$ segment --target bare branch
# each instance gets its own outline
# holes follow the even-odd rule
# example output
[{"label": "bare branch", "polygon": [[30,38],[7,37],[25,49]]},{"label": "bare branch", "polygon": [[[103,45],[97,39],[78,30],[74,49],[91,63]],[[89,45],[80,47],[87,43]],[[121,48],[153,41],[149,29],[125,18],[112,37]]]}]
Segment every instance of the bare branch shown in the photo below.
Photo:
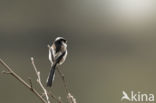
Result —
[{"label": "bare branch", "polygon": [[11,72],[3,70],[1,73],[6,74],[11,74]]},{"label": "bare branch", "polygon": [[2,59],[0,59],[0,63],[6,68],[8,72],[5,73],[8,73],[14,77],[15,78],[27,88],[39,98],[43,103],[47,103],[35,89],[34,89],[27,83],[18,75],[5,63]]},{"label": "bare branch", "polygon": [[41,81],[40,74],[40,73],[37,69],[35,64],[34,61],[33,57],[31,57],[32,64],[37,76],[37,81],[44,92],[47,102],[48,103],[50,103],[49,97],[47,91],[44,87]]},{"label": "bare branch", "polygon": [[32,82],[31,78],[28,78],[31,88],[33,88],[32,83]]},{"label": "bare branch", "polygon": [[73,98],[75,97],[70,94],[72,93],[70,93],[68,88],[67,87],[66,82],[64,76],[64,75],[58,67],[57,70],[63,82],[64,87],[67,94],[67,98],[69,103],[77,103],[75,98]]},{"label": "bare branch", "polygon": [[62,103],[62,100],[60,96],[58,98],[59,102],[57,103]]},{"label": "bare branch", "polygon": [[77,103],[75,98],[70,94],[72,93],[68,93],[68,94],[67,98],[69,103]]},{"label": "bare branch", "polygon": [[64,87],[67,94],[67,96],[69,92],[70,93],[68,88],[67,87],[66,81],[65,80],[64,75],[58,67],[57,68],[58,73],[61,78],[63,82]]},{"label": "bare branch", "polygon": [[64,102],[60,101],[60,99],[55,96],[55,95],[50,92],[48,92],[48,95],[54,99],[57,103],[62,103]]}]

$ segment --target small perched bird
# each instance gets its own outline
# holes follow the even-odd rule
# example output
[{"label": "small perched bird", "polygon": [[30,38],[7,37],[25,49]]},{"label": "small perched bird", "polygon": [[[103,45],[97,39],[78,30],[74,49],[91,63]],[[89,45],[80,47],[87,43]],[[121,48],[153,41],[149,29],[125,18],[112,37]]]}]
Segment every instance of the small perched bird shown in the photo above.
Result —
[{"label": "small perched bird", "polygon": [[62,37],[57,37],[50,48],[49,49],[49,61],[50,61],[52,65],[51,68],[50,73],[47,79],[47,86],[50,87],[51,87],[54,79],[55,71],[57,66],[63,64],[67,56],[67,41]]}]

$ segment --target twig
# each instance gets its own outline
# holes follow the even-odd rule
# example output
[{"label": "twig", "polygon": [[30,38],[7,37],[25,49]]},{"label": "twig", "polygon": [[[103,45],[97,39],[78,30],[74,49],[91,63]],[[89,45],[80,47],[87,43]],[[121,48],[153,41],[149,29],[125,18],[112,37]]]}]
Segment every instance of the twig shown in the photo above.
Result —
[{"label": "twig", "polygon": [[67,98],[69,103],[77,103],[75,98],[73,98],[75,97],[70,94],[72,93],[68,93],[68,94]]},{"label": "twig", "polygon": [[69,103],[77,103],[75,98],[73,98],[75,97],[70,94],[72,93],[70,93],[68,88],[67,87],[66,82],[64,76],[64,75],[58,67],[57,70],[63,82],[63,84],[65,88],[65,90],[67,94],[67,98]]},{"label": "twig", "polygon": [[57,68],[58,73],[61,78],[63,82],[64,87],[67,94],[70,93],[68,88],[67,87],[66,81],[65,80],[64,75],[58,67]]},{"label": "twig", "polygon": [[62,103],[62,100],[60,96],[58,98],[59,102],[57,103]]},{"label": "twig", "polygon": [[31,88],[33,88],[32,83],[32,82],[31,78],[28,78]]},{"label": "twig", "polygon": [[57,103],[62,103],[64,102],[60,101],[60,99],[55,96],[55,95],[50,92],[48,92],[48,95],[54,99]]},{"label": "twig", "polygon": [[40,73],[37,69],[35,64],[34,61],[33,57],[31,57],[32,64],[37,76],[37,81],[44,92],[47,102],[48,103],[50,103],[49,97],[47,91],[44,87],[41,81],[40,74]]},{"label": "twig", "polygon": [[11,74],[11,72],[3,70],[1,73],[6,74]]},{"label": "twig", "polygon": [[4,72],[8,74],[8,73],[14,77],[27,88],[39,98],[43,103],[47,103],[42,97],[36,90],[31,87],[33,86],[31,86],[27,83],[18,75],[5,63],[2,59],[0,59],[0,63],[7,69],[7,72]]}]

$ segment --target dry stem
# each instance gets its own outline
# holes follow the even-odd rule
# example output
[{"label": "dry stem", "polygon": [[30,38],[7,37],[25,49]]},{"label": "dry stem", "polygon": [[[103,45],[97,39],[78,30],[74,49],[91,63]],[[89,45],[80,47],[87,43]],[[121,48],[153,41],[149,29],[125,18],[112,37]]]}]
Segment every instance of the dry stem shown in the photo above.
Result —
[{"label": "dry stem", "polygon": [[[2,59],[0,59],[0,63],[8,70],[4,72],[13,76],[15,78],[27,88],[39,98],[43,103],[47,103],[37,91],[33,88],[32,89],[32,84],[29,85],[29,84],[25,82],[22,78],[13,71]],[[30,87],[30,85],[31,85],[31,86]]]},{"label": "dry stem", "polygon": [[41,81],[40,74],[40,73],[37,69],[35,64],[34,61],[33,57],[31,57],[32,64],[34,69],[37,76],[37,81],[44,92],[47,102],[48,103],[50,103],[49,97],[47,91],[44,87]]},{"label": "dry stem", "polygon": [[57,68],[58,73],[61,78],[63,82],[64,87],[67,94],[69,93],[69,88],[68,90],[66,82],[64,76],[64,75],[58,67]]}]

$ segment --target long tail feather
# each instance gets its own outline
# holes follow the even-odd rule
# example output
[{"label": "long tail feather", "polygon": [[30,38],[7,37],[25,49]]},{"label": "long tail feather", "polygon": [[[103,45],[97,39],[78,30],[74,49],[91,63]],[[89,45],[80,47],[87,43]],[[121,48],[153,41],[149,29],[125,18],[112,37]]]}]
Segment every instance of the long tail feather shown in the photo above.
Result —
[{"label": "long tail feather", "polygon": [[48,77],[47,86],[50,87],[52,86],[53,81],[56,68],[56,64],[54,65],[53,65],[50,71],[50,73]]},{"label": "long tail feather", "polygon": [[53,65],[51,69],[50,73],[48,77],[47,84],[48,87],[51,87],[53,82],[55,70],[56,70],[56,65],[62,60],[64,55],[65,55],[66,52],[63,52],[56,60],[56,61]]}]

